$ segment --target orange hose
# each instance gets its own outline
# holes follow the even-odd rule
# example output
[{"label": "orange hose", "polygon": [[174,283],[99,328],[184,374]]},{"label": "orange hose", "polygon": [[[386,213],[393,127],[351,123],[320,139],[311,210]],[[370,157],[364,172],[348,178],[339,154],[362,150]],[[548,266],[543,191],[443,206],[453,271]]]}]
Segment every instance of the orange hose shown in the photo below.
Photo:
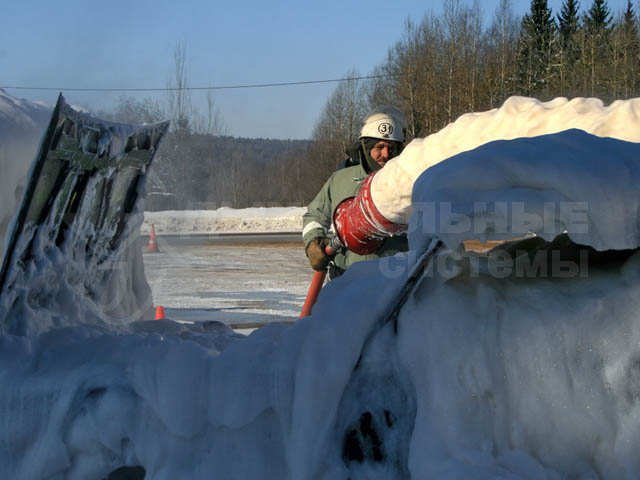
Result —
[{"label": "orange hose", "polygon": [[310,315],[319,293],[323,285],[327,271],[325,270],[323,271],[315,271],[306,299],[301,311],[300,318]]}]

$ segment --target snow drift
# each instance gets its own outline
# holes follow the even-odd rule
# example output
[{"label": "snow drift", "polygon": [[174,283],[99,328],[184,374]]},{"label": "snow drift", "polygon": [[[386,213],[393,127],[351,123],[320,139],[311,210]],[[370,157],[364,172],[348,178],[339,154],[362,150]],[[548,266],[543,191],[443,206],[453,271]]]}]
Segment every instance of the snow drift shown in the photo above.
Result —
[{"label": "snow drift", "polygon": [[404,224],[411,213],[411,194],[415,180],[428,168],[453,155],[471,150],[494,140],[538,136],[573,129],[579,129],[601,137],[609,137],[634,142],[640,142],[640,99],[620,100],[605,107],[601,100],[593,98],[575,98],[571,100],[561,97],[548,102],[542,102],[536,99],[515,96],[506,100],[500,108],[485,112],[465,114],[441,130],[423,139],[416,139],[407,146],[401,155],[391,160],[379,174],[374,177],[371,188],[371,194],[376,207],[387,220]]},{"label": "snow drift", "polygon": [[306,211],[306,207],[256,207],[240,209],[222,207],[215,210],[198,210],[145,212],[141,230],[142,234],[148,234],[153,223],[157,233],[182,235],[210,233],[215,234],[221,233],[260,232],[302,232],[302,216]]},{"label": "snow drift", "polygon": [[[359,262],[324,288],[312,315],[290,327],[271,325],[242,338],[218,323],[180,325],[170,322],[134,322],[120,335],[79,326],[46,330],[26,336],[4,334],[0,339],[0,413],[0,476],[10,478],[102,479],[114,472],[156,479],[187,478],[488,478],[635,478],[640,464],[636,451],[640,435],[639,223],[637,186],[640,181],[640,144],[594,136],[577,129],[551,135],[492,142],[448,159],[425,171],[414,184],[409,253],[372,262]],[[458,246],[469,239],[493,240],[518,237],[485,255],[462,251]]]}]

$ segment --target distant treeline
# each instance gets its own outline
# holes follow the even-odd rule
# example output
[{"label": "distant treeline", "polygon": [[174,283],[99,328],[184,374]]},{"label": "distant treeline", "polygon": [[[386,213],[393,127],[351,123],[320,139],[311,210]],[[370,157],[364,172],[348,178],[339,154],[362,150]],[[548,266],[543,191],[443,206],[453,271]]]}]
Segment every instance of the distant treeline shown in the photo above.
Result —
[{"label": "distant treeline", "polygon": [[463,113],[490,109],[499,106],[508,96],[521,95],[547,100],[558,96],[575,97],[597,97],[605,102],[637,95],[640,84],[640,53],[637,16],[630,0],[624,13],[612,14],[605,0],[593,0],[587,10],[581,13],[578,0],[564,0],[560,12],[553,13],[545,0],[531,0],[530,10],[521,19],[513,15],[510,0],[501,0],[488,27],[483,28],[479,1],[470,7],[457,0],[446,0],[442,17],[425,16],[419,24],[407,23],[405,35],[389,53],[388,59],[376,72],[397,75],[374,83],[369,90],[372,103],[398,103],[408,114],[410,135],[422,137],[440,129]]},{"label": "distant treeline", "polygon": [[314,192],[308,192],[304,185],[309,182],[309,176],[315,175],[308,166],[307,152],[310,141],[238,138],[174,131],[165,138],[157,155],[148,182],[146,208],[150,210],[183,209],[214,209],[224,206],[236,208],[259,206],[276,206],[303,205]]},{"label": "distant treeline", "polygon": [[[360,119],[375,105],[394,105],[402,109],[408,117],[408,138],[424,137],[443,128],[462,114],[473,111],[485,111],[499,106],[511,95],[522,95],[547,100],[557,97],[598,97],[606,104],[614,100],[635,97],[640,93],[640,46],[637,15],[630,0],[624,12],[611,12],[606,0],[592,0],[583,10],[577,0],[564,0],[560,12],[553,12],[545,0],[531,0],[529,11],[522,17],[514,15],[511,0],[501,0],[488,25],[484,25],[480,2],[445,0],[442,15],[427,14],[418,22],[407,20],[403,37],[389,50],[386,60],[371,73],[386,76],[367,82],[345,81],[338,85],[321,115],[313,134],[313,140],[334,139],[313,156],[313,160],[326,178],[335,164],[327,164],[327,158],[340,159],[345,148],[357,139]],[[345,77],[357,77],[359,72],[351,71]]]},{"label": "distant treeline", "polygon": [[[127,96],[120,97],[113,110],[95,112],[99,117],[111,121],[137,124],[158,122],[168,118],[172,120],[170,131],[163,140],[147,177],[145,210],[189,209],[215,209],[221,207],[245,208],[255,206],[275,206],[304,205],[316,193],[312,191],[315,186],[310,179],[318,174],[311,168],[307,154],[311,140],[287,140],[236,138],[226,135],[226,127],[210,96],[207,114],[202,114],[193,107],[187,90],[175,90],[165,106],[149,99],[137,100]],[[176,70],[183,71],[180,58],[176,63]],[[186,82],[183,78],[175,82],[186,87]]]},{"label": "distant treeline", "polygon": [[[240,208],[255,205],[305,205],[311,200],[322,184],[346,157],[345,151],[357,141],[362,119],[376,105],[394,105],[403,110],[408,118],[407,139],[426,136],[441,129],[462,114],[472,111],[485,111],[499,106],[511,95],[531,96],[545,101],[557,97],[596,97],[606,102],[638,96],[640,92],[640,43],[637,15],[630,0],[624,12],[611,12],[606,0],[591,0],[583,9],[577,0],[564,0],[560,12],[553,12],[545,0],[531,0],[529,11],[521,17],[514,14],[511,0],[501,0],[487,26],[483,22],[484,14],[478,1],[444,0],[442,15],[427,14],[419,21],[407,20],[403,35],[389,51],[386,60],[370,73],[382,77],[365,81],[351,79],[361,75],[355,70],[346,73],[345,80],[339,83],[320,113],[310,141],[239,139],[224,136],[221,120],[210,98],[208,115],[193,116],[186,92],[177,89],[163,118],[174,118],[173,130],[161,147],[149,185],[151,208],[215,208],[224,205]],[[123,99],[113,119],[125,121],[150,121],[161,117],[157,105]],[[177,73],[182,60],[179,55],[175,63]],[[175,84],[186,86],[186,82],[178,77]]]}]

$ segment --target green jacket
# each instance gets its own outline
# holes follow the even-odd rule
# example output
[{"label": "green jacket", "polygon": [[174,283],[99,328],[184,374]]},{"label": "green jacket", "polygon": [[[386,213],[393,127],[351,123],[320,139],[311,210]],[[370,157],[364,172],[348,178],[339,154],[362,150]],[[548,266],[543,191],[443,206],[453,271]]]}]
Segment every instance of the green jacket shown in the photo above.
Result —
[{"label": "green jacket", "polygon": [[[342,169],[334,172],[308,207],[308,211],[303,216],[303,239],[305,248],[314,237],[326,237],[329,230],[333,231],[332,222],[333,213],[338,204],[346,198],[356,196],[367,174],[363,167],[359,164],[354,166]],[[406,235],[389,237],[375,254],[361,255],[348,251],[344,254],[339,254],[333,259],[336,266],[345,270],[354,262],[373,259],[391,255],[408,250],[408,243]]]}]

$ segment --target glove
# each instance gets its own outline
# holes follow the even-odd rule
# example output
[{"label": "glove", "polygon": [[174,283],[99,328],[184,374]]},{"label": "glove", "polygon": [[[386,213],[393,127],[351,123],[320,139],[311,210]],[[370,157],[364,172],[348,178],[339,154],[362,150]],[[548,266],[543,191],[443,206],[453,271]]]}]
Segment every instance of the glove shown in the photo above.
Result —
[{"label": "glove", "polygon": [[310,264],[315,271],[324,271],[327,267],[331,259],[331,257],[325,253],[325,247],[330,241],[326,238],[317,237],[317,238],[312,239],[305,249],[305,253],[309,260]]}]

